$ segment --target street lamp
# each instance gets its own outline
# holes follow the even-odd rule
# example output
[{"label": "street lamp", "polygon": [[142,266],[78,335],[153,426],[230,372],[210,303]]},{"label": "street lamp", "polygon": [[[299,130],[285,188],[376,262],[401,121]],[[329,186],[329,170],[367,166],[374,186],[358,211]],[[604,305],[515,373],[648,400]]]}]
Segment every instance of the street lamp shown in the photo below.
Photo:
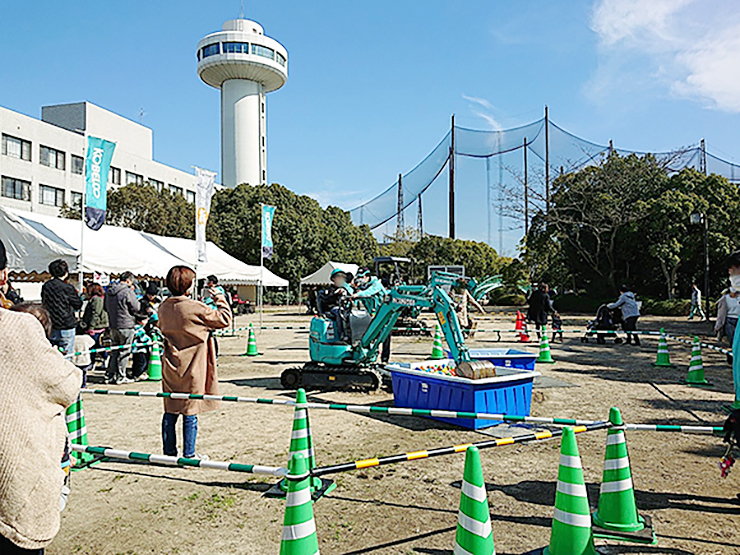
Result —
[{"label": "street lamp", "polygon": [[709,261],[708,238],[708,219],[704,213],[694,213],[690,215],[690,223],[694,225],[703,225],[704,257],[704,285],[705,307],[705,312],[707,320],[709,320]]}]

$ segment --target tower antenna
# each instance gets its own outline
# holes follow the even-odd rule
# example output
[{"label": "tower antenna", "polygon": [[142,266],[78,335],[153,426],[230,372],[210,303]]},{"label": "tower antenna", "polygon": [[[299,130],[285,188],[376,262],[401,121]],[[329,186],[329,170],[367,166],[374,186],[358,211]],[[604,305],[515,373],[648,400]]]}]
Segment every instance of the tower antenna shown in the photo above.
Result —
[{"label": "tower antenna", "polygon": [[241,0],[241,4],[240,19],[244,19],[244,2],[245,1]]}]

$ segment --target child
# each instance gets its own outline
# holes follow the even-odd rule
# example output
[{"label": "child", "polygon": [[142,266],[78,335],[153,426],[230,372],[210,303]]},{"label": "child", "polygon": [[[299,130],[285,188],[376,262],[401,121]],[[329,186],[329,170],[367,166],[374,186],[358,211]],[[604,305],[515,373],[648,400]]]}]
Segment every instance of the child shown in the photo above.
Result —
[{"label": "child", "polygon": [[151,337],[148,335],[146,327],[149,321],[149,316],[145,314],[140,314],[136,316],[136,325],[134,329],[134,335],[132,347],[133,360],[132,371],[132,378],[135,380],[144,380],[148,378],[147,372],[150,355],[151,346],[153,342]]},{"label": "child", "polygon": [[562,344],[563,340],[562,321],[560,314],[556,310],[552,315],[552,323],[551,325],[553,337],[554,342],[559,335],[559,340]]},{"label": "child", "polygon": [[75,352],[81,354],[76,354],[70,357],[70,361],[76,366],[82,370],[83,376],[82,387],[86,387],[87,373],[94,368],[94,358],[90,350],[96,346],[96,342],[93,337],[85,333],[85,334],[75,336]]}]

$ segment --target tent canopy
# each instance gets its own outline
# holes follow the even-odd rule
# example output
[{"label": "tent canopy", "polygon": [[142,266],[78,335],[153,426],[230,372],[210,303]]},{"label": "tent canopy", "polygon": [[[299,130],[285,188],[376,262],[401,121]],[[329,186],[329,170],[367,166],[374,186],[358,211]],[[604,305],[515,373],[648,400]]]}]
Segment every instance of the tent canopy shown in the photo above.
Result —
[{"label": "tent canopy", "polygon": [[[140,277],[164,278],[173,265],[187,265],[197,269],[200,278],[213,273],[227,284],[242,284],[257,285],[263,280],[263,286],[288,287],[288,282],[265,269],[255,266],[248,265],[229,255],[211,242],[206,243],[209,262],[196,265],[196,246],[194,240],[159,236],[125,228],[106,225],[96,232],[85,228],[84,237],[84,257],[82,268],[85,272],[95,272],[118,274],[128,270]],[[44,273],[52,260],[60,258],[65,259],[73,270],[78,272],[81,238],[81,221],[58,218],[0,207],[0,233],[6,246],[10,270],[27,274]]]},{"label": "tent canopy", "polygon": [[336,269],[340,269],[346,272],[356,274],[358,270],[359,266],[355,264],[343,263],[329,261],[317,271],[308,276],[301,278],[300,283],[302,285],[326,285],[331,283],[330,278],[331,273]]}]

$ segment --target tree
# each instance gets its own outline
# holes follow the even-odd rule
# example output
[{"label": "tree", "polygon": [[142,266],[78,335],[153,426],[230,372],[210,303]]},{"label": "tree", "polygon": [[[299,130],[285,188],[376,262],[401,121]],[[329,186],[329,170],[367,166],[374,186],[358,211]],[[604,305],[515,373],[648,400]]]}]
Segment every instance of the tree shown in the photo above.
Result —
[{"label": "tree", "polygon": [[495,249],[482,242],[445,238],[440,236],[426,235],[410,249],[409,254],[414,260],[418,278],[425,279],[427,266],[434,265],[465,265],[466,275],[477,278],[483,278],[499,273],[505,260],[497,254]]},{"label": "tree", "polygon": [[348,213],[336,207],[321,208],[317,201],[307,196],[298,195],[278,184],[253,186],[241,185],[231,189],[222,189],[214,196],[207,231],[208,237],[227,252],[248,264],[259,264],[261,244],[261,204],[277,206],[273,227],[274,253],[272,259],[266,262],[266,266],[279,275],[289,280],[297,290],[300,278],[318,269],[329,260],[351,262],[363,265],[369,265],[379,248],[368,226],[354,226]]},{"label": "tree", "polygon": [[[106,222],[110,225],[125,227],[158,235],[180,237],[193,239],[195,231],[194,206],[182,196],[166,190],[159,191],[150,183],[138,184],[133,183],[108,192]],[[73,207],[63,206],[60,216],[67,218],[81,219],[81,211],[78,205]]]},{"label": "tree", "polygon": [[[706,176],[691,168],[669,175],[669,170],[651,155],[622,157],[614,153],[600,164],[556,178],[549,213],[535,213],[530,231],[523,245],[524,259],[534,279],[547,281],[578,290],[584,290],[596,297],[612,296],[620,282],[628,282],[644,296],[665,296],[671,300],[681,291],[688,292],[691,284],[703,275],[703,230],[689,224],[690,214],[698,212],[707,214],[709,225],[710,268],[718,268],[723,258],[740,243],[740,193],[737,186],[716,175]],[[709,293],[718,291],[724,276],[716,271]]]}]

